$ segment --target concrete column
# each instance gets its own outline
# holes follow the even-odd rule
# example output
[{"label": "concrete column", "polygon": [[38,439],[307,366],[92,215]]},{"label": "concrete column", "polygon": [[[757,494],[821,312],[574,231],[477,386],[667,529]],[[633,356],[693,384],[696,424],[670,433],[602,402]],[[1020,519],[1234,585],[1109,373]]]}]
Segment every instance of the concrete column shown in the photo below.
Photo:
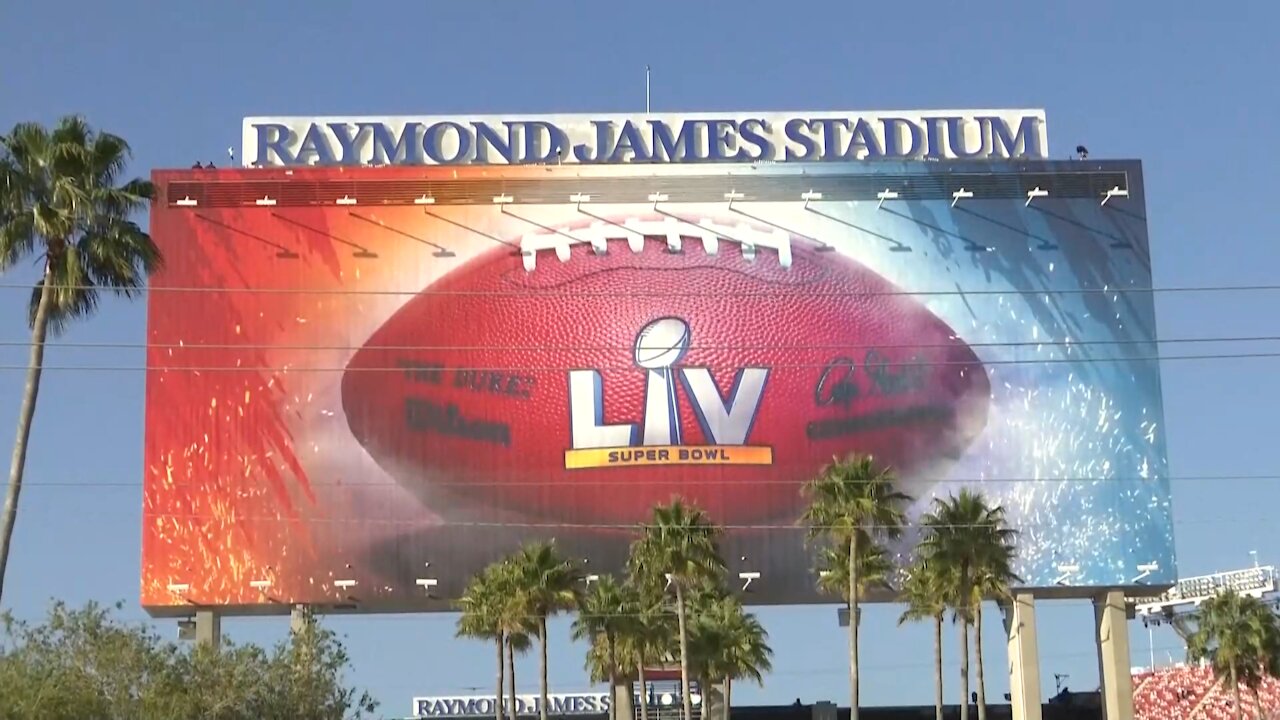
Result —
[{"label": "concrete column", "polygon": [[313,617],[310,609],[303,605],[296,605],[292,607],[290,615],[290,630],[291,634],[296,634],[309,627],[313,621]]},{"label": "concrete column", "polygon": [[1012,720],[1042,720],[1041,684],[1039,666],[1037,629],[1036,625],[1034,598],[1031,593],[1019,593],[1014,595],[1011,603],[1005,604],[1002,608],[1008,641],[1007,648],[1010,677]]},{"label": "concrete column", "polygon": [[633,696],[635,689],[631,682],[624,680],[615,685],[612,690],[612,703],[616,710],[615,717],[619,720],[633,720],[637,717],[633,701]]},{"label": "concrete column", "polygon": [[725,685],[720,682],[707,684],[700,687],[701,699],[701,705],[694,705],[695,711],[702,718],[709,720],[720,720],[724,717],[725,705]]},{"label": "concrete column", "polygon": [[196,640],[197,644],[208,644],[216,650],[220,647],[221,634],[220,629],[220,615],[212,610],[197,610],[195,614]]},{"label": "concrete column", "polygon": [[1094,604],[1102,705],[1105,720],[1134,720],[1130,649],[1128,630],[1128,616],[1123,591],[1114,590],[1097,597]]}]

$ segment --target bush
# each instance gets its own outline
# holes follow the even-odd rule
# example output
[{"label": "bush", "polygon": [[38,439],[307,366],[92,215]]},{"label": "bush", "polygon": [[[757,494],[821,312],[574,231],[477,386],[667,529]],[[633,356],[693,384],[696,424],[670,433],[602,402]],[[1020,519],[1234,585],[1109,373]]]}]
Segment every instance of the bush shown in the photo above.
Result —
[{"label": "bush", "polygon": [[80,720],[87,718],[106,720],[280,720],[306,717],[323,720],[369,717],[377,705],[367,694],[346,686],[342,679],[350,661],[335,634],[315,625],[268,650],[254,645],[236,645],[224,639],[221,650],[166,641],[144,626],[122,622],[112,616],[122,605],[105,608],[93,602],[79,610],[56,602],[41,625],[18,621],[8,614],[0,615],[0,719]]}]

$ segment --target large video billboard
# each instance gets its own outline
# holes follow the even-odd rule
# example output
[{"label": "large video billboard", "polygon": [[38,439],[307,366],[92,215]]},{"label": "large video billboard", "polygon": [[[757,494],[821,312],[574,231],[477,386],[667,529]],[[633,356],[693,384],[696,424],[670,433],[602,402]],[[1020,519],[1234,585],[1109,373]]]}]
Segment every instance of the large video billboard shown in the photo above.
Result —
[{"label": "large video billboard", "polygon": [[167,259],[150,292],[142,603],[161,615],[195,605],[230,605],[249,613],[292,603],[339,604],[375,611],[446,606],[473,572],[528,539],[551,537],[589,572],[615,571],[649,507],[679,494],[723,524],[730,573],[758,573],[747,599],[768,603],[818,601],[812,560],[804,545],[802,484],[833,458],[859,451],[894,469],[917,517],[931,501],[968,485],[1004,506],[1020,534],[1018,570],[1029,586],[1097,587],[1170,582],[1175,572],[1149,253],[1140,170],[1136,162],[996,162],[720,166],[359,168],[161,172],[151,228]]}]

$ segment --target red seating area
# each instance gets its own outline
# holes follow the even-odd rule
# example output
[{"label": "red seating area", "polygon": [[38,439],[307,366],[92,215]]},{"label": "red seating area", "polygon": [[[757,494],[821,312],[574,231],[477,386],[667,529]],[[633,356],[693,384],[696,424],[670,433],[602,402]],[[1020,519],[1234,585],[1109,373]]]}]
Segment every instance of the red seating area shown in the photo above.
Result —
[{"label": "red seating area", "polygon": [[[1234,720],[1236,716],[1230,689],[1218,685],[1209,667],[1178,666],[1148,671],[1133,674],[1135,715],[1137,720]],[[1246,689],[1241,690],[1241,700],[1245,717],[1251,720],[1273,720],[1280,717],[1280,681],[1268,678],[1258,692],[1263,710],[1262,718],[1258,719],[1254,694]]]}]

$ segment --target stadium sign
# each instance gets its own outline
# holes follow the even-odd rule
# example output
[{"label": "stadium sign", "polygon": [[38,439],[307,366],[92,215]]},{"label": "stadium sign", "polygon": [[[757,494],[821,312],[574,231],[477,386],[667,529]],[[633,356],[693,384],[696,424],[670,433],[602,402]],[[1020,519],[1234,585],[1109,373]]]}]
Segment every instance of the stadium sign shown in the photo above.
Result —
[{"label": "stadium sign", "polygon": [[242,122],[242,159],[248,167],[331,165],[614,164],[621,163],[688,164],[714,162],[792,162],[933,159],[1047,158],[1047,134],[1044,110],[1031,109],[882,112],[822,112],[601,115],[561,115],[541,117],[488,116],[314,117],[249,117]]},{"label": "stadium sign", "polygon": [[[489,696],[414,697],[412,715],[418,718],[453,718],[494,717],[496,698]],[[561,716],[572,715],[596,715],[608,713],[610,698],[607,693],[565,693],[548,695],[548,714]],[[516,695],[516,715],[531,716],[539,714],[540,697],[536,695]],[[506,708],[509,702],[505,697],[502,703]]]}]

